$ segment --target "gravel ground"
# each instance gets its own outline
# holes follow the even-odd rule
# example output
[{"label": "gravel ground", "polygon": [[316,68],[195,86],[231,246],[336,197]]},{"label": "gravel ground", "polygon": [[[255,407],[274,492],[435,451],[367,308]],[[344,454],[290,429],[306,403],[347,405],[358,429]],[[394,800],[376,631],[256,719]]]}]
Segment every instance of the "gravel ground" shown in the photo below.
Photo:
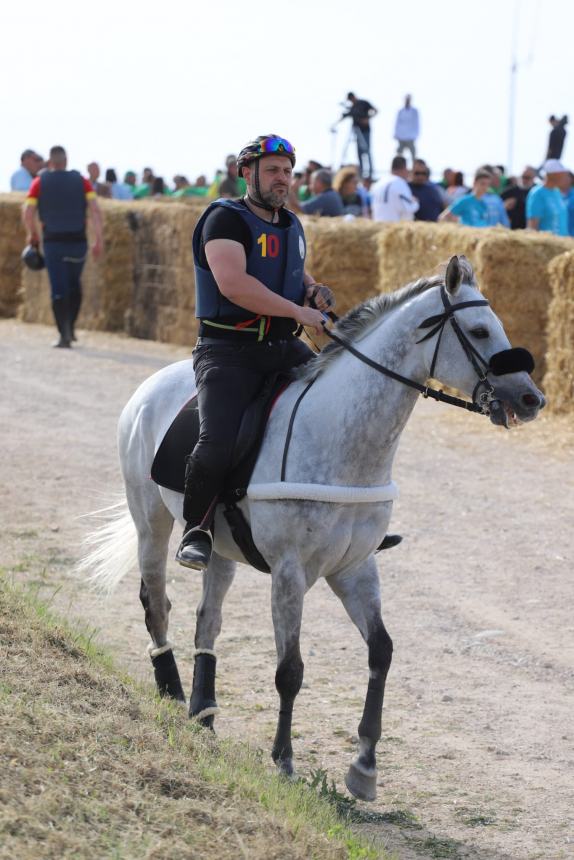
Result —
[{"label": "gravel ground", "polygon": [[[403,436],[394,476],[401,490],[391,530],[404,534],[404,544],[379,556],[385,621],[396,645],[385,705],[378,800],[367,809],[384,815],[365,827],[400,858],[457,857],[478,860],[555,860],[574,856],[573,803],[573,752],[574,624],[572,620],[574,475],[571,421],[546,417],[509,433],[478,417],[426,401],[419,404]],[[49,349],[52,330],[5,319],[0,324],[2,391],[0,422],[4,444],[1,475],[3,568],[20,581],[35,582],[59,611],[96,629],[98,639],[115,651],[118,661],[140,678],[151,680],[136,570],[107,603],[100,600],[71,574],[89,523],[79,516],[108,503],[122,489],[115,447],[115,427],[120,410],[138,384],[162,365],[188,356],[189,350],[102,333],[80,332],[80,344],[71,351]],[[307,597],[302,642],[306,681],[294,709],[295,751],[301,774],[323,767],[340,788],[351,756],[367,681],[366,649],[333,594],[320,582]],[[224,608],[224,627],[218,643],[219,734],[246,739],[270,752],[276,712],[269,577],[241,566]],[[171,637],[176,643],[185,687],[190,687],[195,608],[200,592],[199,578],[170,561]]]}]

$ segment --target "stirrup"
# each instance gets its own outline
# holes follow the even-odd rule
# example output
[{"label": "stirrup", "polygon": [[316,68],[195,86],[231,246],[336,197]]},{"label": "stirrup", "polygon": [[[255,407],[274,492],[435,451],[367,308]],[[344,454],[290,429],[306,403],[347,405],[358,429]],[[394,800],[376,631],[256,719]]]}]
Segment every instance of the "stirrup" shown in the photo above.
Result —
[{"label": "stirrup", "polygon": [[210,561],[213,545],[213,540],[211,532],[197,527],[193,527],[185,532],[176,554],[176,560],[183,566],[188,568],[202,571],[206,569]]}]

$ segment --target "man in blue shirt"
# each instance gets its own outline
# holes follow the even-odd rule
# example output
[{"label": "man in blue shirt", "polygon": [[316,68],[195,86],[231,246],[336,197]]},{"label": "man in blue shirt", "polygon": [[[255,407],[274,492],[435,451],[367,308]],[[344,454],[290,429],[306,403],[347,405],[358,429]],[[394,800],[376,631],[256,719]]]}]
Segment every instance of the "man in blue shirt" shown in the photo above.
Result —
[{"label": "man in blue shirt", "polygon": [[472,192],[459,198],[444,211],[439,217],[439,221],[460,223],[465,226],[478,227],[490,227],[488,207],[484,200],[489,190],[491,179],[491,175],[488,171],[480,169],[475,174]]},{"label": "man in blue shirt", "polygon": [[342,216],[344,212],[343,203],[340,194],[332,188],[332,176],[330,171],[324,167],[312,173],[310,187],[312,194],[311,198],[305,201],[297,201],[296,186],[292,185],[289,198],[289,207],[294,211],[310,215],[331,216]]},{"label": "man in blue shirt", "polygon": [[421,159],[415,159],[412,174],[412,179],[409,183],[410,189],[419,202],[419,208],[415,215],[415,220],[434,222],[437,221],[444,207],[443,198],[439,188],[434,183],[430,181],[430,170],[425,161]]},{"label": "man in blue shirt", "polygon": [[31,149],[26,149],[21,156],[21,167],[13,173],[11,177],[10,184],[11,191],[28,191],[33,180],[43,166],[44,162],[43,158]]},{"label": "man in blue shirt", "polygon": [[487,214],[488,226],[495,226],[499,225],[510,228],[510,221],[508,215],[504,206],[504,202],[498,194],[490,190],[484,195],[483,200],[487,208]]},{"label": "man in blue shirt", "polygon": [[568,210],[560,189],[568,170],[558,159],[549,159],[545,162],[544,169],[546,175],[544,185],[535,187],[529,193],[526,201],[527,229],[548,232],[562,236],[568,236]]}]

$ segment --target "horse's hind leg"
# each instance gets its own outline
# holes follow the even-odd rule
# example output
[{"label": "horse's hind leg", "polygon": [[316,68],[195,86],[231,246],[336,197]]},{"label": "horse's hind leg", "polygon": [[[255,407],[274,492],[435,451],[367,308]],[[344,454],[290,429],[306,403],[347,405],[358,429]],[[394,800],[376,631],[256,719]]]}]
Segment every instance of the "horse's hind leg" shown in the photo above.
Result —
[{"label": "horse's hind leg", "polygon": [[272,751],[272,757],[280,771],[289,776],[293,774],[293,753],[291,737],[292,715],[295,698],[301,689],[304,667],[300,651],[300,635],[304,596],[306,591],[306,581],[304,573],[296,561],[287,559],[272,568],[272,612],[277,653],[276,688],[280,698],[280,707],[276,734]]},{"label": "horse's hind leg", "polygon": [[363,715],[358,728],[359,740],[359,751],[350,767],[345,780],[348,789],[357,798],[370,801],[375,799],[377,774],[375,750],[381,735],[381,722],[385,683],[392,657],[392,641],[385,628],[382,619],[379,581],[376,563],[372,555],[359,568],[341,575],[335,574],[327,578],[327,582],[343,603],[348,614],[359,630],[368,646],[369,680]]},{"label": "horse's hind leg", "polygon": [[220,556],[213,551],[209,565],[203,576],[203,594],[197,609],[197,623],[196,627],[193,686],[188,714],[206,727],[213,728],[214,715],[218,712],[215,694],[216,655],[214,649],[215,641],[221,630],[222,616],[222,604],[234,577],[235,563]]},{"label": "horse's hind leg", "polygon": [[133,487],[126,484],[126,495],[138,535],[138,556],[141,575],[140,598],[145,614],[145,623],[152,640],[148,647],[154,671],[157,688],[160,696],[186,701],[171,645],[167,638],[168,627],[171,604],[166,593],[166,566],[169,541],[173,526],[173,517],[162,501],[158,487],[151,481]]}]

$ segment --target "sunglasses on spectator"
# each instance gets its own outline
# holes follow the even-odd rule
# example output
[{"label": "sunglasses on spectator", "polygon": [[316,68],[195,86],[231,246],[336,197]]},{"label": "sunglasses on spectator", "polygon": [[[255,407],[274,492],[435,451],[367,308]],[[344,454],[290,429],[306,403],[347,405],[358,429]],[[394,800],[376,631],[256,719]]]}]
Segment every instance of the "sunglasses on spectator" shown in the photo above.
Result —
[{"label": "sunglasses on spectator", "polygon": [[416,171],[417,170],[413,171],[413,173],[414,176],[426,176],[428,175],[427,171]]}]

